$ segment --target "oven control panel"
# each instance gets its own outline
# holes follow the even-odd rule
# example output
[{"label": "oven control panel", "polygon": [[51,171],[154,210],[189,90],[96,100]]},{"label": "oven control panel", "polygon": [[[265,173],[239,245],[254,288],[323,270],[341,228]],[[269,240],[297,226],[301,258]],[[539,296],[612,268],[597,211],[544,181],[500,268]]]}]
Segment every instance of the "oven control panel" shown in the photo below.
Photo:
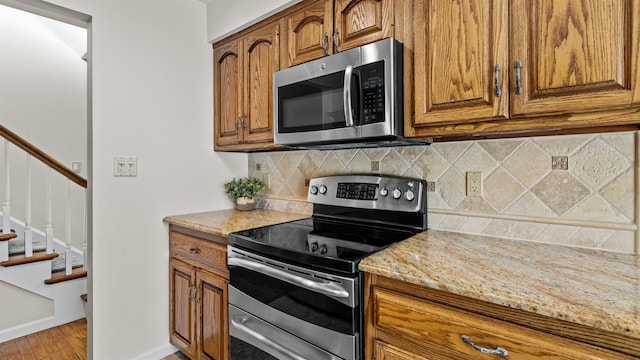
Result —
[{"label": "oven control panel", "polygon": [[413,212],[426,212],[426,181],[419,179],[399,177],[363,175],[339,175],[311,179],[308,194],[307,200],[315,204],[386,210]]}]

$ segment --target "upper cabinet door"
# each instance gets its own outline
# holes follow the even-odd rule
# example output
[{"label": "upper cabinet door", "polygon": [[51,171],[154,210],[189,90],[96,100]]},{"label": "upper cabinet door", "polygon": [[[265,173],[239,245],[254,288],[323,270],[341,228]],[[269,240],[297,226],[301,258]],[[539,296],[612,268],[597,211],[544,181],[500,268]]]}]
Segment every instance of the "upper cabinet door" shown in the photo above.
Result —
[{"label": "upper cabinet door", "polygon": [[241,42],[236,39],[230,42],[214,49],[214,94],[215,118],[214,125],[215,137],[215,146],[221,145],[236,144],[240,142],[242,138],[242,133],[240,127],[240,121],[242,113],[242,98],[243,94],[242,89],[242,53],[240,49]]},{"label": "upper cabinet door", "polygon": [[244,111],[242,115],[241,126],[243,127],[244,141],[249,142],[265,142],[273,140],[273,73],[279,70],[279,24],[269,24],[248,34],[244,38]]},{"label": "upper cabinet door", "polygon": [[364,45],[379,40],[393,36],[394,8],[394,0],[334,0],[334,27],[333,40],[336,53],[342,51]]},{"label": "upper cabinet door", "polygon": [[475,0],[447,1],[431,0],[417,0],[415,11],[415,65],[414,72],[415,94],[415,126],[448,123],[460,123],[491,119],[505,119],[508,115],[508,57],[507,53],[508,39],[508,0],[479,1]]},{"label": "upper cabinet door", "polygon": [[623,108],[640,103],[640,75],[638,71],[640,38],[640,1],[634,0],[511,0],[511,14],[512,36],[511,40],[512,116],[525,116],[541,114],[554,114]]},{"label": "upper cabinet door", "polygon": [[282,68],[285,68],[319,58],[333,53],[332,41],[333,7],[333,0],[321,0],[313,3],[288,16],[284,20],[282,62]]}]

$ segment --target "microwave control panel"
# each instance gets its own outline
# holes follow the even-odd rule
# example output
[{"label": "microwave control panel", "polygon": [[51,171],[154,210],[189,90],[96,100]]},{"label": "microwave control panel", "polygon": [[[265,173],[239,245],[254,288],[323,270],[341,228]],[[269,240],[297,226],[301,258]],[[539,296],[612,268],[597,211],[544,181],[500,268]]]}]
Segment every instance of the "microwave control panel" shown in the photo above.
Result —
[{"label": "microwave control panel", "polygon": [[361,80],[363,97],[362,96],[363,105],[362,118],[361,123],[365,124],[369,123],[382,122],[385,120],[384,115],[385,106],[384,81],[384,61],[379,61],[371,64],[363,65],[360,69]]}]

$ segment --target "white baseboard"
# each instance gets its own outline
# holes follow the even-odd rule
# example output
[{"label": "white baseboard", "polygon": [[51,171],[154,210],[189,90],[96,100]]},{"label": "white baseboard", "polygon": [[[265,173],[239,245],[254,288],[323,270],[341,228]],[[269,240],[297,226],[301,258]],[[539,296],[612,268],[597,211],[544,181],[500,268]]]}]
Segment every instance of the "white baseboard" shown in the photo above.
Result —
[{"label": "white baseboard", "polygon": [[0,330],[0,343],[18,338],[27,335],[50,328],[55,326],[54,323],[54,316],[44,318],[3,330]]},{"label": "white baseboard", "polygon": [[176,347],[168,343],[165,345],[147,352],[136,357],[132,360],[157,360],[161,359],[178,351],[180,351]]}]

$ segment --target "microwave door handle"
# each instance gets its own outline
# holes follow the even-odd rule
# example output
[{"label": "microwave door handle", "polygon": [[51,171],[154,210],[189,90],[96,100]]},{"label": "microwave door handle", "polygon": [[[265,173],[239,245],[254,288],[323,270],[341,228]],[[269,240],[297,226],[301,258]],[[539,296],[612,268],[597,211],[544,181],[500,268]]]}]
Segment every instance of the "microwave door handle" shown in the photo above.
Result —
[{"label": "microwave door handle", "polygon": [[352,109],[351,92],[351,84],[353,69],[352,65],[348,65],[345,70],[343,94],[345,121],[347,127],[354,127],[354,122]]}]

